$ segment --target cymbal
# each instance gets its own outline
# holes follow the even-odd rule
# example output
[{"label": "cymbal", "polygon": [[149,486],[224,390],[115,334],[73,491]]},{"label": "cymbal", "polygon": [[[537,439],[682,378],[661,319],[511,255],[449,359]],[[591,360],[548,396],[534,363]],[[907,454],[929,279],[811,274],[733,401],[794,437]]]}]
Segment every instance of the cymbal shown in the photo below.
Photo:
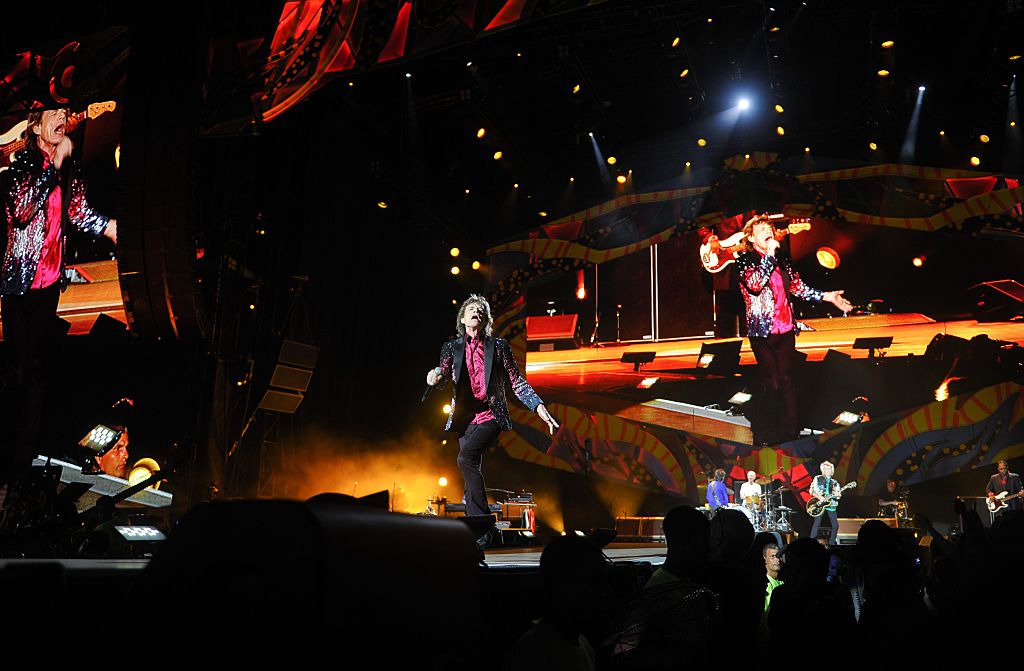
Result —
[{"label": "cymbal", "polygon": [[790,508],[785,506],[779,506],[775,508],[775,510],[781,512],[793,512],[793,509]]},{"label": "cymbal", "polygon": [[778,493],[786,491],[790,491],[790,488],[786,487],[780,487],[773,490],[773,493]]},{"label": "cymbal", "polygon": [[699,483],[695,486],[698,488],[707,488],[709,484],[705,483]]},{"label": "cymbal", "polygon": [[770,484],[772,480],[770,477],[765,476],[765,477],[758,478],[754,480],[754,484],[765,485]]}]

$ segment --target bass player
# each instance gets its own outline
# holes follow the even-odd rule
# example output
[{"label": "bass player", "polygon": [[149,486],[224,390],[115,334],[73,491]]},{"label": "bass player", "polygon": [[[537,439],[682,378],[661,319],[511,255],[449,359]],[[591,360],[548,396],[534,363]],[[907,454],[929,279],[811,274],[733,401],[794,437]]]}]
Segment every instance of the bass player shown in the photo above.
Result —
[{"label": "bass player", "polygon": [[[1024,490],[1020,476],[1015,473],[1010,473],[1006,460],[1000,460],[997,465],[999,471],[989,479],[986,490],[990,510],[994,509],[997,515],[1007,511],[1017,511],[1022,509],[1021,497],[1009,498],[1020,493]],[[995,498],[1003,492],[1007,495],[1005,504],[999,508]]]}]

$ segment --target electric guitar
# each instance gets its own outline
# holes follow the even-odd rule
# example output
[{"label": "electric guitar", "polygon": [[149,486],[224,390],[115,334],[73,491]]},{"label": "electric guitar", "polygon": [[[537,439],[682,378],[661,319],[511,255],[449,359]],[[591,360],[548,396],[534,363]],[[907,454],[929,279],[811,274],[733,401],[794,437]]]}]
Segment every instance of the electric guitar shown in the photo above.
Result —
[{"label": "electric guitar", "polygon": [[[27,141],[24,135],[28,125],[27,119],[23,119],[6,132],[0,135],[0,171],[6,170],[10,165],[13,154],[24,149]],[[114,100],[90,104],[85,111],[68,115],[65,125],[65,133],[71,133],[82,120],[95,118],[105,113],[115,111],[117,104]]]},{"label": "electric guitar", "polygon": [[1008,507],[1007,502],[1017,498],[1024,497],[1024,491],[1019,492],[1010,496],[1005,490],[999,494],[988,498],[986,504],[990,512],[994,513]]},{"label": "electric guitar", "polygon": [[[744,233],[740,231],[723,240],[714,241],[705,243],[700,246],[700,257],[704,269],[711,273],[717,273],[735,261],[736,254],[745,248],[743,243]],[[780,240],[787,235],[811,230],[810,219],[793,219],[791,224],[785,228],[775,230],[775,239]]]},{"label": "electric guitar", "polygon": [[827,496],[823,501],[812,497],[806,506],[806,510],[809,515],[813,517],[817,517],[821,516],[825,509],[836,504],[845,490],[857,487],[857,482],[853,481],[841,487],[838,493],[834,496]]}]

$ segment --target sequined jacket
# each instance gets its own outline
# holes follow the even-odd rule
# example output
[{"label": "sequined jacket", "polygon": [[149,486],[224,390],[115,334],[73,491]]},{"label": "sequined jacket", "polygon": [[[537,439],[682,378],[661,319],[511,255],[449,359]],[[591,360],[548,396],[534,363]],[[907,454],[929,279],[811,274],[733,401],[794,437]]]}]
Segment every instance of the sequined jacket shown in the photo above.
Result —
[{"label": "sequined jacket", "polygon": [[740,288],[746,307],[748,337],[767,337],[771,332],[773,324],[775,308],[775,297],[770,284],[770,278],[777,266],[780,270],[788,295],[815,302],[823,300],[824,292],[810,287],[803,283],[799,275],[787,257],[763,255],[755,251],[739,253],[736,263]]},{"label": "sequined jacket", "polygon": [[[9,169],[0,174],[0,195],[3,201],[2,213],[7,235],[0,275],[0,295],[25,294],[31,287],[42,252],[46,228],[46,202],[53,189],[60,186],[71,193],[66,206],[68,219],[80,232],[96,236],[102,235],[109,221],[107,217],[99,214],[90,207],[85,197],[85,186],[79,173],[72,166],[70,180],[61,180],[61,174],[52,164],[44,169],[42,165],[42,156],[37,152],[22,151]],[[66,231],[60,243],[66,246]]]},{"label": "sequined jacket", "polygon": [[[532,412],[543,402],[520,371],[507,340],[485,336],[484,343],[485,377],[487,384],[487,403],[502,430],[511,430],[511,425],[505,391],[506,382],[510,385],[515,396]],[[444,344],[440,354],[440,366],[442,379],[437,387],[444,387],[449,379],[454,381],[452,393],[451,410],[445,427],[446,431],[463,432],[474,418],[479,403],[473,396],[469,376],[465,369],[465,337],[459,337]]]}]

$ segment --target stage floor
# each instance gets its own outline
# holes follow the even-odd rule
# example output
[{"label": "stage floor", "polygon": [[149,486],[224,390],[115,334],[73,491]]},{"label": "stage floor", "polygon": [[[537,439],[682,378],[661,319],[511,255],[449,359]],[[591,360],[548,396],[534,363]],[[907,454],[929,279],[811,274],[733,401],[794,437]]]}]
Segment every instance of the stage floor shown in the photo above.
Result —
[{"label": "stage floor", "polygon": [[[121,294],[116,261],[110,260],[79,264],[71,267],[77,270],[89,282],[70,284],[65,292],[60,296],[57,313],[58,317],[70,323],[69,333],[76,335],[88,333],[100,315],[104,314],[127,325],[127,319]],[[2,322],[0,322],[0,340],[2,340]]]},{"label": "stage floor", "polygon": [[[695,404],[713,401],[679,403],[680,399],[659,394],[641,403],[632,392],[643,378],[659,378],[660,390],[668,383],[683,383],[705,379],[696,366],[702,344],[723,341],[708,338],[657,342],[641,342],[548,352],[527,352],[526,372],[531,383],[549,401],[613,415],[642,423],[658,425],[749,444],[752,440],[749,424],[742,416],[733,416]],[[937,333],[969,339],[983,333],[992,339],[1024,345],[1024,321],[985,323],[969,320],[937,322],[917,313],[812,319],[805,322],[816,330],[802,332],[797,339],[797,348],[812,362],[821,361],[831,348],[857,359],[868,359],[868,350],[852,349],[857,338],[893,337],[893,344],[884,354],[890,358],[923,355]],[[635,373],[631,364],[619,362],[623,353],[639,351],[656,352],[656,359]],[[740,366],[753,366],[756,361],[745,337],[741,345]]]}]

